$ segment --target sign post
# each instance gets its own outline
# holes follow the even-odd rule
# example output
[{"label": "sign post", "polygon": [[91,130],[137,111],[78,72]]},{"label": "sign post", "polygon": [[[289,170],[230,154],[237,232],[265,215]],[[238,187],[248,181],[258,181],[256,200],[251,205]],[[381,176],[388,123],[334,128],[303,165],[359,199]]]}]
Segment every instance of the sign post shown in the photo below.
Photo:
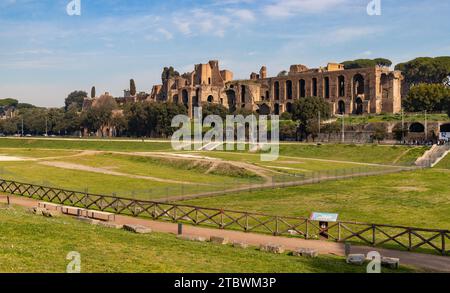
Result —
[{"label": "sign post", "polygon": [[318,221],[319,223],[320,230],[319,231],[319,236],[320,236],[326,239],[329,239],[328,229],[330,221],[331,222],[337,222],[338,216],[338,214],[331,213],[327,213],[313,212],[310,217],[311,222],[312,221]]}]

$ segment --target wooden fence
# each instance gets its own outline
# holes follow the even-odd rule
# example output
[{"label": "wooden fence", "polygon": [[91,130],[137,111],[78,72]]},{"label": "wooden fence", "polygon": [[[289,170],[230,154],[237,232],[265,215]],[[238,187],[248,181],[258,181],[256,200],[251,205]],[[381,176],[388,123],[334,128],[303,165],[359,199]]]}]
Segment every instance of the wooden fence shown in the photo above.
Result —
[{"label": "wooden fence", "polygon": [[165,221],[182,222],[190,224],[249,232],[268,233],[277,236],[301,237],[307,239],[319,239],[324,238],[339,242],[354,242],[366,245],[387,247],[396,249],[401,248],[409,251],[434,252],[444,255],[449,255],[448,247],[450,236],[450,230],[417,228],[400,226],[342,221],[332,223],[326,228],[321,227],[319,223],[303,217],[276,216],[260,213],[254,213],[176,204],[132,199],[74,191],[25,183],[0,179],[0,192],[61,204],[96,210],[113,212],[119,214]]}]

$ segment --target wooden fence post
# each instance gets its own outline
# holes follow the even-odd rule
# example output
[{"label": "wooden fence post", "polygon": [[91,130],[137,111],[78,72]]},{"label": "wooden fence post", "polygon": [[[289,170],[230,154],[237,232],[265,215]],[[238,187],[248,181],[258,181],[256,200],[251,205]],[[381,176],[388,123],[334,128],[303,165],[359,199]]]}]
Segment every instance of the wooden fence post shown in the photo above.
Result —
[{"label": "wooden fence post", "polygon": [[341,224],[342,223],[338,222],[338,242],[342,241],[341,240]]},{"label": "wooden fence post", "polygon": [[372,245],[375,246],[376,242],[376,227],[373,223],[372,228]]},{"label": "wooden fence post", "polygon": [[408,251],[411,251],[412,247],[412,235],[411,230],[412,229],[408,228],[408,238],[409,240]]},{"label": "wooden fence post", "polygon": [[306,230],[305,239],[309,239],[309,219],[307,219],[306,222]]},{"label": "wooden fence post", "polygon": [[446,256],[444,255],[446,255],[446,242],[445,244],[446,240],[446,236],[444,231],[442,231],[441,234],[442,248],[441,246],[442,251],[442,255]]},{"label": "wooden fence post", "polygon": [[274,235],[277,236],[279,235],[279,218],[277,215],[275,218],[275,230]]}]

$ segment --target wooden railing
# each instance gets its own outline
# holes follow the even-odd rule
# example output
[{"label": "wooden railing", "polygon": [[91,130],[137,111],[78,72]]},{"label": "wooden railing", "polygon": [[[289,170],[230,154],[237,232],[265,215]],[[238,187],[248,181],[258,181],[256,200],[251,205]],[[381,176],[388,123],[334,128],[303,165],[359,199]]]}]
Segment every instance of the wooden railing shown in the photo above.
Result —
[{"label": "wooden railing", "polygon": [[449,255],[448,245],[450,238],[450,231],[441,229],[429,229],[400,226],[342,221],[332,223],[326,228],[321,227],[319,223],[304,217],[277,216],[260,213],[255,213],[202,207],[133,199],[81,192],[0,179],[0,192],[61,204],[96,210],[113,212],[117,214],[148,218],[158,220],[188,223],[194,225],[198,225],[249,232],[266,233],[279,236],[301,237],[307,239],[317,239],[324,238],[339,242],[356,242],[366,245],[405,249],[409,251],[436,252],[443,255]]}]

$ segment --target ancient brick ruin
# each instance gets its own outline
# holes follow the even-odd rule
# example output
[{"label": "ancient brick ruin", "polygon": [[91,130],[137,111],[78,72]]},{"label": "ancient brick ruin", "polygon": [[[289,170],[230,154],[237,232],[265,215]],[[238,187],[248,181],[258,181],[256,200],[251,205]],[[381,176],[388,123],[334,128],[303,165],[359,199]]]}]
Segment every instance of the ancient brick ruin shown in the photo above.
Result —
[{"label": "ancient brick ruin", "polygon": [[401,112],[402,84],[403,77],[400,71],[391,71],[385,67],[378,67],[346,70],[342,64],[329,63],[326,67],[310,69],[303,65],[292,65],[286,74],[275,77],[267,77],[267,69],[264,65],[258,74],[253,72],[248,80],[233,80],[233,72],[226,70],[220,70],[219,61],[210,61],[206,64],[196,64],[194,71],[163,80],[163,84],[154,86],[148,99],[155,101],[166,101],[183,104],[192,112],[194,107],[199,106],[203,103],[218,103],[232,110],[242,108],[264,114],[279,114],[292,111],[292,107],[294,100],[309,96],[318,96],[328,100],[334,114],[397,113]]}]

